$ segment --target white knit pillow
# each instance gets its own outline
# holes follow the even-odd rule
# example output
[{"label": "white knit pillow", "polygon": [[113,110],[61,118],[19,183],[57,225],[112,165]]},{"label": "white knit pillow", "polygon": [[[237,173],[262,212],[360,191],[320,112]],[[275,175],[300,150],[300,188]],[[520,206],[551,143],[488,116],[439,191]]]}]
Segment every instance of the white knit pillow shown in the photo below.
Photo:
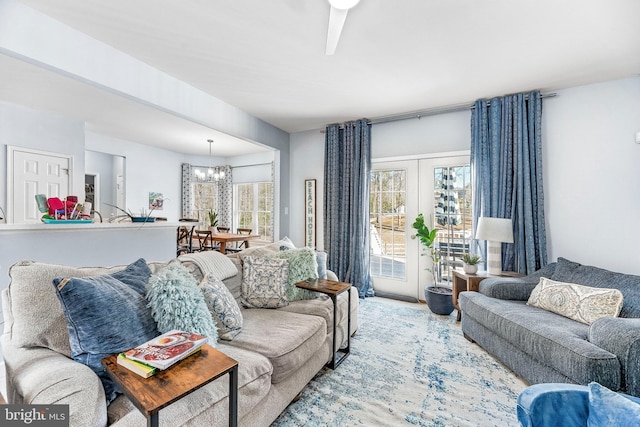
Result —
[{"label": "white knit pillow", "polygon": [[219,280],[223,280],[238,274],[238,270],[234,262],[225,255],[217,251],[206,251],[202,252],[181,255],[178,259],[189,271],[193,275],[197,282],[200,282],[207,274],[211,274]]},{"label": "white knit pillow", "polygon": [[589,287],[571,283],[559,282],[542,277],[538,285],[534,288],[527,303],[529,305],[541,308],[589,325],[599,318],[610,317],[618,317],[623,304],[623,295],[619,290],[613,289]]}]

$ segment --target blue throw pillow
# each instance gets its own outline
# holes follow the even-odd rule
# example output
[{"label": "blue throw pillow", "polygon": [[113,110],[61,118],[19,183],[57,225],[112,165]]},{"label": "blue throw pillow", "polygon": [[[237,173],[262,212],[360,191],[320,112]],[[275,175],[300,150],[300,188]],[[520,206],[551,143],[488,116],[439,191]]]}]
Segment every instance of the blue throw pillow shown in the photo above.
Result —
[{"label": "blue throw pillow", "polygon": [[216,325],[195,279],[179,261],[173,261],[151,277],[147,285],[147,298],[152,315],[157,323],[158,330],[163,333],[176,329],[199,334],[206,336],[210,345],[214,346],[218,339],[218,333]]},{"label": "blue throw pillow", "polygon": [[640,404],[633,401],[620,394],[616,393],[597,383],[593,382],[589,384],[589,404],[588,427],[619,426],[633,426],[640,424]]},{"label": "blue throw pillow", "polygon": [[101,359],[115,353],[124,351],[150,340],[159,335],[145,297],[145,286],[152,273],[144,259],[139,259],[121,271],[107,275],[79,278],[54,278],[53,283],[67,321],[71,351],[73,359],[90,367],[101,378],[108,405],[121,390],[111,380],[101,364]]}]

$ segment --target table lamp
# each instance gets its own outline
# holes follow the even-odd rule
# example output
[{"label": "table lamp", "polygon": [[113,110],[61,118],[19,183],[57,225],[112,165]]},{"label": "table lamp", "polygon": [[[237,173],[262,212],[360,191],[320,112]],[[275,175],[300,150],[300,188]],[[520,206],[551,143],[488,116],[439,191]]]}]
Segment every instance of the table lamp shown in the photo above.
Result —
[{"label": "table lamp", "polygon": [[487,217],[480,217],[477,228],[476,235],[477,240],[487,240],[487,273],[493,275],[500,275],[502,272],[502,243],[514,243],[513,239],[512,220],[510,219]]}]

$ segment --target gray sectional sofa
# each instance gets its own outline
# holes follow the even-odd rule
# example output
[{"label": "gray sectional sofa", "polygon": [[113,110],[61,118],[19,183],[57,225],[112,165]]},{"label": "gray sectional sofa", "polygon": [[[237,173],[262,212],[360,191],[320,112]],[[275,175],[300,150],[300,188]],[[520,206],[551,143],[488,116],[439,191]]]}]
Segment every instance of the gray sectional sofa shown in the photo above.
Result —
[{"label": "gray sectional sofa", "polygon": [[[535,273],[523,278],[494,278],[486,279],[480,283],[479,292],[462,292],[459,298],[462,313],[462,331],[468,339],[477,343],[500,360],[530,384],[550,382],[585,384],[594,381],[612,390],[619,391],[640,397],[640,276],[617,273],[559,258],[557,262],[548,265]],[[559,282],[565,282],[600,288],[614,288],[620,290],[624,299],[619,317],[598,319],[590,325],[578,322],[554,313],[526,304],[532,291],[541,277],[546,277]]]},{"label": "gray sectional sofa", "polygon": [[[1,294],[6,326],[1,339],[6,370],[8,402],[31,404],[70,404],[70,426],[145,426],[147,421],[124,395],[120,395],[107,406],[103,387],[97,375],[86,366],[70,358],[69,335],[65,318],[52,284],[54,277],[81,277],[108,274],[121,270],[126,266],[106,268],[78,268],[25,261],[16,264],[10,269],[11,283]],[[214,344],[218,349],[239,362],[238,420],[241,426],[266,426],[271,424],[305,386],[331,359],[333,305],[325,295],[315,299],[296,301],[280,309],[242,309],[244,324],[240,333],[231,341],[220,341]],[[179,426],[228,425],[228,381],[226,376],[207,385],[159,412],[160,426]],[[347,292],[340,295],[338,302],[338,343],[347,334],[347,310],[351,311],[351,334],[358,328],[358,297],[356,288],[351,288],[352,307],[347,307]],[[242,276],[241,257],[230,258],[238,268],[237,274],[223,281],[234,297],[240,299]],[[156,272],[168,263],[148,263],[152,272]],[[189,265],[192,274],[202,276],[198,266]]]}]

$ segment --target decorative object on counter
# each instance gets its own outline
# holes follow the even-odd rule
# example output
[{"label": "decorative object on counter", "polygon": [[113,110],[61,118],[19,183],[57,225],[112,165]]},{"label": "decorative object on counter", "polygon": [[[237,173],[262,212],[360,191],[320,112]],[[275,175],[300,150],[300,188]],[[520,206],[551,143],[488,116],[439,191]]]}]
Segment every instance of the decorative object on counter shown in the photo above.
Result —
[{"label": "decorative object on counter", "polygon": [[82,205],[81,218],[82,219],[90,219],[91,215],[92,207],[92,202],[88,202],[84,201],[86,202]]},{"label": "decorative object on counter", "polygon": [[131,216],[131,221],[135,223],[155,222],[156,218],[150,216],[154,209],[152,208],[148,213],[146,209],[141,209],[139,216]]},{"label": "decorative object on counter", "polygon": [[148,213],[145,208],[140,211],[140,215],[135,215],[130,211],[125,210],[115,205],[105,203],[105,204],[114,208],[124,213],[124,215],[120,215],[115,217],[111,219],[111,221],[120,219],[125,218],[129,218],[133,222],[138,223],[155,222],[156,218],[150,216],[154,210],[153,207]]},{"label": "decorative object on counter", "polygon": [[41,221],[46,224],[88,224],[93,223],[93,220],[89,219],[67,219],[69,220],[61,219],[59,220],[46,218],[42,217]]},{"label": "decorative object on counter", "polygon": [[49,206],[48,204],[46,195],[42,194],[36,194],[35,197],[38,208],[41,213],[48,213],[49,211]]},{"label": "decorative object on counter", "polygon": [[142,223],[151,222],[155,222],[156,218],[152,217],[148,217],[141,216],[137,217],[131,217],[131,221],[135,223]]},{"label": "decorative object on counter", "polygon": [[[48,224],[55,223],[92,223],[91,218],[82,218],[83,205],[78,203],[78,196],[68,196],[64,201],[57,197],[48,198],[43,194],[37,194],[35,197],[39,211],[44,214],[41,218],[41,221]],[[90,210],[91,204],[88,205]]]}]

